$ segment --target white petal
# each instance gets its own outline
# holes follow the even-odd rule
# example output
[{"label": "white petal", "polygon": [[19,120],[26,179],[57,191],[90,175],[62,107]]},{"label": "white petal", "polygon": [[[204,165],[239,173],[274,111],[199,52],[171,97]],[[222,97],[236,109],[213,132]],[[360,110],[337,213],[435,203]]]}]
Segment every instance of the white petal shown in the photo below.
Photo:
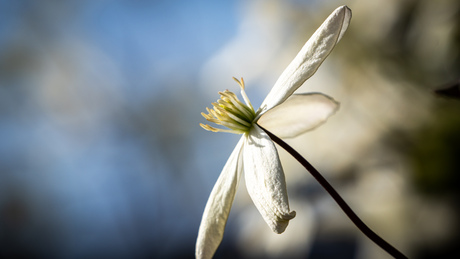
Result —
[{"label": "white petal", "polygon": [[212,258],[223,237],[225,227],[235,195],[242,169],[242,150],[245,140],[244,135],[240,140],[230,156],[221,173],[211,193],[205,208],[199,230],[196,246],[196,259],[205,259]]},{"label": "white petal", "polygon": [[255,124],[250,131],[245,142],[243,152],[243,162],[245,179],[248,192],[254,203],[268,225],[276,233],[283,233],[288,224],[290,219],[295,218],[295,211],[290,212],[284,174],[275,145],[266,133]]},{"label": "white petal", "polygon": [[339,109],[339,103],[334,100],[330,97],[326,95],[318,93],[309,93],[307,94],[294,94],[283,103],[264,113],[260,118],[257,123],[277,136],[283,138],[294,137],[307,131],[316,128],[322,124]]},{"label": "white petal", "polygon": [[262,104],[259,111],[259,115],[283,102],[309,78],[313,75],[341,38],[348,27],[351,17],[351,10],[346,6],[341,6],[334,11],[317,30],[306,43],[294,59],[283,72]]}]

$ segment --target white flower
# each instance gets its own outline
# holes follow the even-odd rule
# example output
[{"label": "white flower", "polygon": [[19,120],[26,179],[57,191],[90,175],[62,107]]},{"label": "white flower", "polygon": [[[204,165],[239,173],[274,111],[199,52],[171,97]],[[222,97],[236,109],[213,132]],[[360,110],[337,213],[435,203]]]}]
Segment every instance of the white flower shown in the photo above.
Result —
[{"label": "white flower", "polygon": [[290,212],[284,174],[275,145],[269,137],[257,124],[259,124],[279,137],[293,137],[318,126],[327,120],[338,108],[338,103],[331,98],[319,93],[311,94],[293,94],[307,79],[313,75],[346,31],[351,18],[351,11],[346,5],[336,9],[326,20],[306,43],[298,54],[281,75],[257,111],[252,106],[244,90],[244,81],[235,79],[241,87],[241,93],[245,102],[240,102],[235,94],[227,90],[219,93],[222,98],[213,104],[213,109],[206,108],[209,114],[201,114],[209,121],[229,128],[223,129],[201,124],[204,129],[216,132],[227,132],[243,134],[224,167],[211,193],[204,211],[198,235],[196,246],[196,258],[212,258],[223,237],[224,230],[240,178],[244,171],[247,189],[255,205],[270,228],[276,233],[283,233],[290,220],[295,217],[295,210]]}]

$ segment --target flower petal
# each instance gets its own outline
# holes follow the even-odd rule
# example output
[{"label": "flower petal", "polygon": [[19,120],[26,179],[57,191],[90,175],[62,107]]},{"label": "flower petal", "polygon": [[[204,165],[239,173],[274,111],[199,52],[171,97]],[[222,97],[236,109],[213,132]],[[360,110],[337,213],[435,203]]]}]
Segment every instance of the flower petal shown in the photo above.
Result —
[{"label": "flower petal", "polygon": [[196,246],[196,259],[205,259],[212,258],[223,237],[225,227],[235,195],[242,170],[242,163],[241,156],[245,137],[243,136],[240,140],[230,156],[221,173],[210,195],[205,208],[200,226]]},{"label": "flower petal", "polygon": [[307,94],[294,94],[283,103],[264,113],[260,118],[257,123],[271,132],[275,135],[282,138],[287,138],[294,137],[307,131],[316,128],[322,124],[339,109],[339,103],[330,97],[320,93],[309,93]]},{"label": "flower petal", "polygon": [[283,72],[263,102],[258,112],[259,116],[279,104],[283,102],[309,78],[313,75],[341,38],[347,29],[351,19],[351,10],[346,6],[341,6],[334,11],[316,31],[303,47],[294,59]]},{"label": "flower petal", "polygon": [[243,153],[243,162],[246,184],[248,192],[254,203],[266,222],[275,233],[283,233],[291,219],[295,217],[295,211],[290,212],[284,174],[275,145],[266,133],[256,125],[254,125],[247,136],[244,146]]}]

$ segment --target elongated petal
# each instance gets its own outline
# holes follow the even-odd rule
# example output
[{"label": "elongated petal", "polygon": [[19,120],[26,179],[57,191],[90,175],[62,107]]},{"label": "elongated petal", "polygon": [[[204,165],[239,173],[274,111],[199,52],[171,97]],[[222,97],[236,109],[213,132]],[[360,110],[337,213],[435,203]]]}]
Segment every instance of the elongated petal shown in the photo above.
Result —
[{"label": "elongated petal", "polygon": [[295,217],[295,211],[290,211],[289,206],[284,173],[281,165],[275,145],[266,133],[255,124],[250,131],[245,142],[243,152],[243,162],[245,179],[248,192],[254,203],[268,225],[276,233],[283,233],[291,219]]},{"label": "elongated petal", "polygon": [[328,96],[320,93],[309,93],[307,94],[295,94],[290,97],[283,103],[264,113],[260,118],[257,123],[279,137],[284,138],[294,137],[319,126],[324,123],[327,119],[337,111],[340,104]]},{"label": "elongated petal", "polygon": [[205,208],[199,230],[196,246],[196,259],[207,259],[212,258],[223,237],[225,227],[235,195],[242,169],[242,161],[241,161],[243,145],[245,140],[244,135],[240,140],[230,156],[221,173],[211,193]]},{"label": "elongated petal", "polygon": [[341,38],[348,27],[351,17],[351,10],[346,6],[341,6],[334,11],[317,30],[313,35],[306,43],[294,59],[283,72],[262,104],[258,114],[260,115],[279,104],[283,102],[309,78],[313,75]]}]

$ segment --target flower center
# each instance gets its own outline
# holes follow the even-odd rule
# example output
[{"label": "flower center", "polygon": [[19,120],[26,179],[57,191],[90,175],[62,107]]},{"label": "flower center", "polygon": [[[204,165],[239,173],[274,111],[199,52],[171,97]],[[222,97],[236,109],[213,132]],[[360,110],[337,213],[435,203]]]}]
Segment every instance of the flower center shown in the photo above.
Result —
[{"label": "flower center", "polygon": [[226,132],[238,134],[242,134],[248,132],[256,115],[254,109],[249,100],[244,90],[245,87],[243,79],[239,80],[233,77],[233,78],[239,85],[241,89],[241,94],[245,102],[246,103],[241,102],[234,93],[227,90],[223,92],[219,92],[221,98],[216,102],[212,103],[214,109],[206,108],[208,114],[201,113],[203,117],[210,122],[227,127],[229,129],[222,129],[213,127],[207,124],[200,123],[200,126],[206,130],[214,132]]}]

